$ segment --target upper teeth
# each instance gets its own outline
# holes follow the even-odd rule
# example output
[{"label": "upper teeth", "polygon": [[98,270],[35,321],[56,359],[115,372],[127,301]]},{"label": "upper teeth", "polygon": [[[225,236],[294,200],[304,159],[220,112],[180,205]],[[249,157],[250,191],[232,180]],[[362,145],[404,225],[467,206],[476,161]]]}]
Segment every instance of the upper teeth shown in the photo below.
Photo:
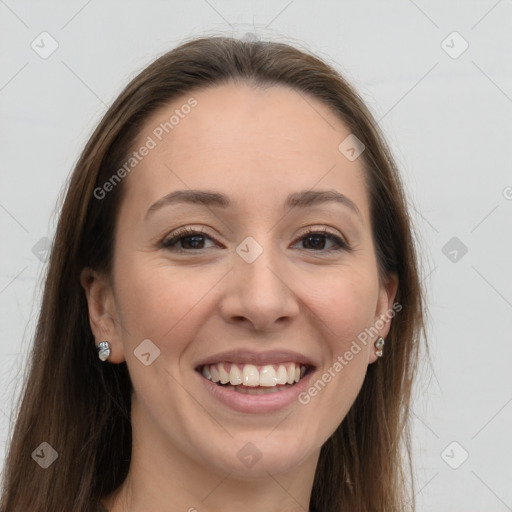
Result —
[{"label": "upper teeth", "polygon": [[270,365],[258,366],[251,364],[218,363],[214,364],[204,365],[202,369],[203,376],[216,383],[226,384],[229,383],[234,386],[241,385],[255,387],[259,386],[270,387],[274,387],[280,384],[292,384],[299,381],[306,371],[306,367],[298,363],[291,362],[275,365]]}]

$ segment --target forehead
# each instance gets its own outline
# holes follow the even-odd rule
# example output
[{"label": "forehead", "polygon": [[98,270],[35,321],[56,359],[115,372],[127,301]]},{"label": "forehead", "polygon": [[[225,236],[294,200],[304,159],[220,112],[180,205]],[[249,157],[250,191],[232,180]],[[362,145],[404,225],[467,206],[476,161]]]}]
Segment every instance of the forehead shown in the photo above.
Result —
[{"label": "forehead", "polygon": [[151,148],[130,175],[127,184],[126,198],[141,205],[148,204],[176,188],[229,189],[236,204],[247,204],[248,199],[260,193],[260,201],[271,201],[294,190],[318,188],[326,189],[333,188],[352,196],[363,211],[366,203],[362,158],[351,162],[338,150],[338,146],[350,133],[349,129],[327,106],[317,99],[286,87],[274,86],[263,89],[244,84],[229,83],[184,95],[156,112],[146,120],[137,139],[134,150],[146,145]]}]

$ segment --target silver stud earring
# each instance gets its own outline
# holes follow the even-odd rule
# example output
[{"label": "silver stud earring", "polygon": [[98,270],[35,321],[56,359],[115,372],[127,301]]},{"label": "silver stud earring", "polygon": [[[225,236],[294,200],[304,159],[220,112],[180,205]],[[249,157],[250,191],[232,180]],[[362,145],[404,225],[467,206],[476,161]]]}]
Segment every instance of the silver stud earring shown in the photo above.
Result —
[{"label": "silver stud earring", "polygon": [[383,353],[383,348],[385,341],[382,337],[380,337],[375,341],[376,354],[378,357],[382,357]]},{"label": "silver stud earring", "polygon": [[98,356],[101,361],[106,361],[110,355],[111,351],[110,347],[110,343],[107,341],[102,341],[97,345]]}]

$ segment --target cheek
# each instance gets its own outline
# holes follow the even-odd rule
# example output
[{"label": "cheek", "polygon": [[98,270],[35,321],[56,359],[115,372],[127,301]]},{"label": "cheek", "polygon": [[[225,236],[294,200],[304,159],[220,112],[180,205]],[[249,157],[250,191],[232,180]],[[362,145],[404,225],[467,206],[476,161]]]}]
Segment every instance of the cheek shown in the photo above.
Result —
[{"label": "cheek", "polygon": [[305,290],[310,289],[306,303],[315,320],[316,330],[314,334],[321,348],[325,351],[321,367],[301,403],[308,403],[313,409],[318,408],[315,414],[321,414],[321,411],[331,411],[330,421],[325,425],[333,431],[345,416],[353,403],[363,383],[366,373],[371,342],[363,343],[358,337],[373,325],[378,294],[377,275],[373,273],[371,266],[366,267],[346,266],[320,279],[318,275],[310,280],[301,279]]},{"label": "cheek", "polygon": [[[192,279],[194,271],[190,269],[176,268],[135,257],[118,261],[116,286],[119,320],[122,326],[121,333],[124,354],[133,385],[142,407],[149,406],[152,411],[161,410],[173,403],[172,411],[188,411],[190,407],[190,397],[177,382],[182,382],[181,364],[189,346],[204,323],[205,308],[209,307],[207,302],[208,292],[220,278],[202,272],[201,279]],[[150,354],[146,365],[142,356],[145,352]]]},{"label": "cheek", "polygon": [[[208,306],[209,293],[218,282],[221,276],[218,272],[207,272],[186,268],[173,268],[167,263],[149,261],[142,256],[120,259],[117,269],[116,280],[118,314],[122,327],[123,343],[126,347],[127,356],[145,339],[150,339],[160,350],[163,357],[173,364],[179,359],[175,356],[180,353],[193,337],[204,321],[205,310]],[[174,357],[164,357],[170,354]]]},{"label": "cheek", "polygon": [[378,296],[377,274],[372,272],[371,268],[358,268],[354,266],[339,267],[334,271],[327,273],[322,277],[318,275],[307,278],[302,277],[303,289],[303,296],[308,307],[320,321],[318,325],[323,325],[333,351],[344,351],[359,334],[371,326],[374,319]]}]

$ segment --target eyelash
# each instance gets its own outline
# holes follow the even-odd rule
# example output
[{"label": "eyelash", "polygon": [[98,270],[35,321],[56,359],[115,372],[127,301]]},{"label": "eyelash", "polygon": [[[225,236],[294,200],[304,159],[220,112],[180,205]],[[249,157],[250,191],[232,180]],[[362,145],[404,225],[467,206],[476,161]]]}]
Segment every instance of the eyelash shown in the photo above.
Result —
[{"label": "eyelash", "polygon": [[[183,253],[198,252],[204,249],[179,249],[171,247],[182,239],[196,235],[214,240],[202,230],[187,227],[179,230],[169,238],[164,239],[161,243],[162,248],[166,249],[173,252]],[[315,236],[325,237],[327,239],[333,242],[337,247],[329,249],[323,249],[316,251],[313,249],[304,249],[302,250],[317,252],[334,252],[343,250],[349,252],[351,249],[347,243],[341,238],[325,229],[310,229],[304,233],[297,239],[295,240],[294,244],[303,239]]]}]

